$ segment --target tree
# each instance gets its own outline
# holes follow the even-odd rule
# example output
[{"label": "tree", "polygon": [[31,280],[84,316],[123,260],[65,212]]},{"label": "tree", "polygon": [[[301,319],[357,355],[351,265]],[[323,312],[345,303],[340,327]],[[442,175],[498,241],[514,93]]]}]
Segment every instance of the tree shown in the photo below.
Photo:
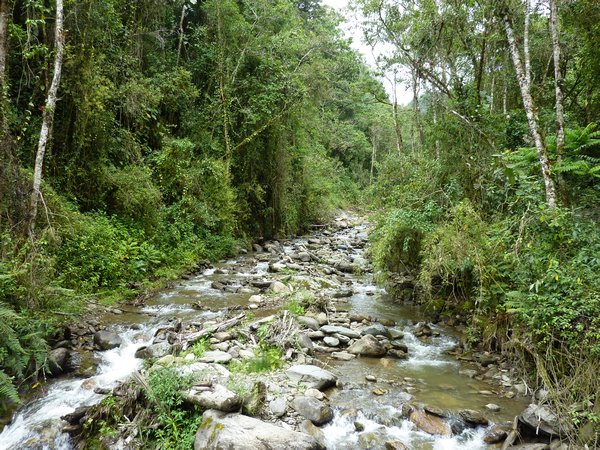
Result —
[{"label": "tree", "polygon": [[[503,5],[501,12],[501,18],[503,22],[511,56],[519,85],[530,132],[534,140],[542,172],[544,182],[547,205],[551,208],[556,208],[556,191],[554,182],[551,176],[551,168],[544,140],[542,136],[536,107],[531,92],[531,86],[530,77],[527,73],[527,67],[523,66],[519,50],[516,41],[509,10],[507,6]],[[528,39],[524,41],[524,54],[529,55]]]},{"label": "tree", "polygon": [[28,223],[28,231],[29,237],[33,240],[35,236],[35,224],[41,193],[40,189],[41,185],[43,164],[47,146],[51,136],[51,132],[57,100],[58,91],[60,83],[64,51],[65,37],[63,27],[63,0],[56,0],[56,13],[54,35],[55,56],[54,59],[54,68],[52,80],[47,96],[43,113],[42,124],[37,149],[34,169],[33,186],[30,201],[30,215]]}]

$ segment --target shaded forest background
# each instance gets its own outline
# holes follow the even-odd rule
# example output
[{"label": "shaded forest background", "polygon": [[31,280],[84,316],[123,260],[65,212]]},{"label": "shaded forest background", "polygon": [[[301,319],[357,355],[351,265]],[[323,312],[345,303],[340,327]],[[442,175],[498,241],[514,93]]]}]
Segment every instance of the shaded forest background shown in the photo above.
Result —
[{"label": "shaded forest background", "polygon": [[549,390],[548,404],[568,423],[568,436],[590,442],[597,438],[600,407],[598,372],[600,352],[600,209],[600,134],[596,126],[600,112],[600,5],[592,0],[532,3],[513,0],[487,2],[356,0],[368,43],[384,43],[393,50],[377,62],[394,87],[402,82],[413,90],[414,98],[409,106],[398,105],[338,30],[340,17],[316,1],[268,0],[145,1],[73,0],[64,4],[64,61],[48,149],[45,156],[37,216],[31,229],[31,203],[36,153],[56,57],[56,3],[39,0],[2,0],[0,15],[1,146],[0,155],[0,397],[18,402],[17,390],[47,370],[48,341],[66,317],[82,312],[89,302],[109,303],[157,287],[204,260],[225,257],[254,240],[296,234],[340,208],[359,204],[372,210],[376,224],[371,251],[381,279],[395,288],[398,297],[423,302],[438,318],[466,323],[466,344],[512,354],[532,386]]}]

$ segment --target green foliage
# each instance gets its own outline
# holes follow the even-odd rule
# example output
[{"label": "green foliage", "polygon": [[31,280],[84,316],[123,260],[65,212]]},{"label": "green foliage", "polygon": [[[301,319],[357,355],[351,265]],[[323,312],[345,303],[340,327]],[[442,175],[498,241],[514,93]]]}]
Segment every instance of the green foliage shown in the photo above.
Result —
[{"label": "green foliage", "polygon": [[183,408],[183,399],[181,395],[182,391],[191,387],[193,380],[190,376],[183,376],[174,369],[170,368],[162,368],[151,373],[148,378],[148,385],[147,398],[151,405],[156,408],[156,419],[159,427],[150,432],[152,439],[156,441],[157,447],[163,449],[182,450],[192,448],[195,435],[202,415],[194,409],[188,410]]}]

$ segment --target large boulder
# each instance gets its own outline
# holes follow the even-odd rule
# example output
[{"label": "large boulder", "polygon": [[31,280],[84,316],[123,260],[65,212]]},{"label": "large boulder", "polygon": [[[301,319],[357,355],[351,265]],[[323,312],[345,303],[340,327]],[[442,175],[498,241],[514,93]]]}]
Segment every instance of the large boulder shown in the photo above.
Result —
[{"label": "large boulder", "polygon": [[482,426],[488,425],[489,421],[481,412],[475,410],[469,409],[464,409],[459,411],[459,416],[466,422],[470,425],[478,426],[479,425],[484,425]]},{"label": "large boulder", "polygon": [[270,450],[275,449],[298,450],[324,450],[323,446],[313,437],[306,434],[288,430],[260,420],[239,414],[229,414],[212,410],[208,410],[203,414],[201,422],[195,437],[194,450],[227,450],[231,449],[242,450]]},{"label": "large boulder", "polygon": [[189,402],[205,409],[213,409],[225,412],[230,412],[239,411],[242,404],[242,398],[222,385],[217,384],[208,389],[202,386],[194,386],[187,391],[183,393],[183,398]]},{"label": "large boulder", "polygon": [[561,428],[559,420],[553,413],[544,406],[534,404],[530,404],[523,413],[519,416],[519,421],[531,434],[541,434],[549,436],[555,436],[560,434]]},{"label": "large boulder", "polygon": [[311,387],[321,390],[323,390],[333,386],[337,383],[337,377],[332,373],[313,365],[293,365],[286,372],[291,381],[308,383],[307,384]]},{"label": "large boulder", "polygon": [[378,357],[384,356],[386,354],[387,350],[374,336],[370,335],[366,335],[361,338],[352,344],[348,349],[349,353],[363,356]]},{"label": "large boulder", "polygon": [[321,401],[313,397],[305,396],[299,396],[294,399],[292,403],[293,408],[301,415],[316,425],[322,425],[333,420],[333,410],[327,405]]},{"label": "large boulder", "polygon": [[449,424],[441,418],[439,417],[420,410],[415,410],[410,413],[409,419],[416,427],[425,432],[434,435],[451,436],[452,434],[451,428]]},{"label": "large boulder", "polygon": [[94,344],[98,350],[107,350],[115,348],[121,346],[122,340],[119,335],[115,332],[104,330],[95,333],[93,338]]}]

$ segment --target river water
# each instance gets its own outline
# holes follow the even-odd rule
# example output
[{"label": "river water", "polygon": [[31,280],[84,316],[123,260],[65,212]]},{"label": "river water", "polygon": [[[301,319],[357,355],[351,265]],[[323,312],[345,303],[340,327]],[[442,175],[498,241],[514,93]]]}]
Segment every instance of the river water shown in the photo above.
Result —
[{"label": "river water", "polygon": [[[401,416],[402,404],[410,401],[452,411],[464,408],[483,410],[484,404],[495,403],[501,407],[499,412],[485,412],[491,423],[511,421],[526,405],[524,400],[507,399],[490,393],[491,388],[489,384],[459,375],[460,363],[445,352],[457,344],[453,331],[433,326],[434,336],[425,341],[414,336],[414,324],[425,318],[417,307],[396,304],[382,288],[375,285],[368,269],[361,274],[338,276],[337,281],[352,288],[353,295],[335,305],[338,311],[347,311],[395,321],[396,328],[404,332],[404,341],[410,350],[407,360],[360,358],[349,361],[339,361],[322,354],[320,358],[340,379],[344,387],[329,393],[330,402],[335,411],[334,420],[323,428],[329,449],[368,448],[368,437],[384,433],[387,439],[397,439],[412,449],[481,449],[490,448],[483,441],[485,427],[469,428],[452,437],[433,436],[418,430],[412,423]],[[153,297],[143,306],[117,316],[109,314],[102,320],[120,333],[123,341],[122,347],[94,354],[99,362],[95,374],[88,378],[61,378],[47,383],[45,394],[27,403],[15,413],[10,424],[0,433],[0,450],[45,449],[69,450],[73,448],[68,435],[60,431],[65,423],[59,418],[81,406],[98,403],[105,396],[94,392],[95,388],[111,389],[141,367],[142,361],[134,356],[137,349],[149,343],[160,326],[173,319],[197,323],[216,318],[232,306],[247,306],[250,293],[238,288],[248,285],[248,281],[270,279],[273,275],[268,272],[269,261],[285,260],[296,252],[310,248],[321,255],[320,260],[305,264],[295,273],[295,277],[320,277],[323,256],[348,260],[362,268],[369,268],[363,249],[368,229],[364,223],[352,226],[336,227],[286,242],[278,254],[250,254],[217,264],[199,275]],[[227,291],[211,287],[214,281],[228,281]],[[272,314],[273,309],[254,310],[255,316]],[[208,308],[201,311],[193,308],[192,304],[199,301]],[[357,420],[365,429],[359,433],[355,430]],[[351,222],[354,218],[346,216],[340,221]],[[376,381],[365,381],[367,375],[374,377]],[[379,388],[378,395],[372,393]]]}]

